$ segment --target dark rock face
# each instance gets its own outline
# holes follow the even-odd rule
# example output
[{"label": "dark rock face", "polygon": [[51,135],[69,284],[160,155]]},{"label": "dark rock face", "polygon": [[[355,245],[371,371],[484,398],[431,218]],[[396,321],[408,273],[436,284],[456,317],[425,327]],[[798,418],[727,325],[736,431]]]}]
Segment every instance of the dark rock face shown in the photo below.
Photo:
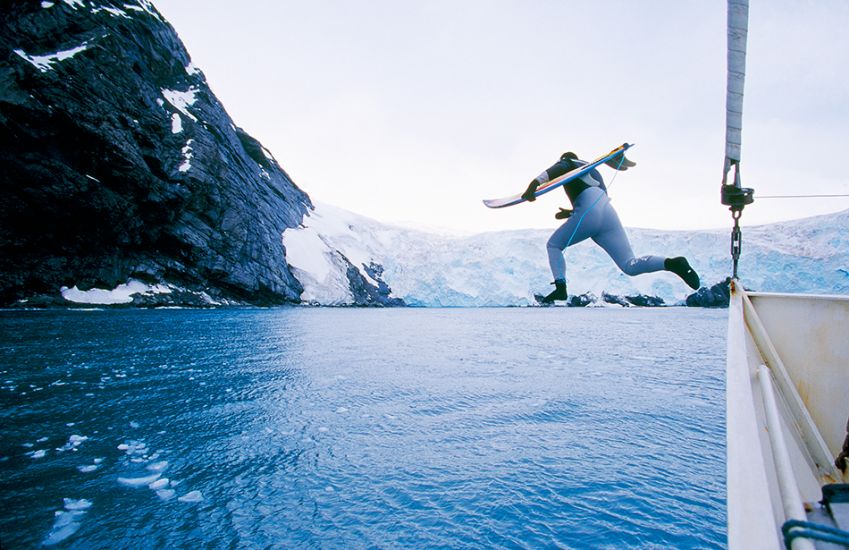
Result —
[{"label": "dark rock face", "polygon": [[[603,292],[601,298],[603,302],[620,306],[627,307],[635,306],[640,307],[661,307],[665,306],[664,300],[658,297],[645,295],[623,296],[616,295]],[[566,303],[570,307],[586,307],[598,303],[599,299],[594,293],[586,293],[581,295],[571,295]]]},{"label": "dark rock face", "polygon": [[715,284],[709,288],[703,287],[686,298],[686,306],[691,307],[724,308],[729,306],[730,298],[730,285],[731,279],[727,278],[725,281]]},{"label": "dark rock face", "polygon": [[609,294],[606,292],[602,292],[602,300],[606,303],[608,303],[625,307],[630,307],[631,304],[623,297],[617,295]]},{"label": "dark rock face", "polygon": [[[0,5],[0,306],[26,298],[57,299],[60,286],[112,288],[133,278],[150,283],[167,283],[188,291],[206,291],[215,299],[263,305],[298,302],[302,288],[287,267],[281,235],[285,229],[298,226],[311,203],[260,143],[235,126],[208,86],[203,75],[191,66],[189,57],[174,30],[146,0],[111,1],[41,2],[17,0]],[[167,299],[179,301],[180,292]]]},{"label": "dark rock face", "polygon": [[662,307],[666,305],[663,299],[657,296],[641,295],[627,296],[626,295],[625,300],[632,305],[640,307]]},{"label": "dark rock face", "polygon": [[573,295],[569,296],[567,303],[568,307],[586,307],[592,304],[596,303],[598,298],[592,293],[587,293],[580,295]]},{"label": "dark rock face", "polygon": [[401,307],[406,305],[403,299],[390,297],[391,289],[382,279],[383,266],[373,263],[363,267],[368,276],[378,282],[377,286],[369,282],[362,274],[348,259],[342,256],[348,265],[346,272],[355,305],[373,307]]}]

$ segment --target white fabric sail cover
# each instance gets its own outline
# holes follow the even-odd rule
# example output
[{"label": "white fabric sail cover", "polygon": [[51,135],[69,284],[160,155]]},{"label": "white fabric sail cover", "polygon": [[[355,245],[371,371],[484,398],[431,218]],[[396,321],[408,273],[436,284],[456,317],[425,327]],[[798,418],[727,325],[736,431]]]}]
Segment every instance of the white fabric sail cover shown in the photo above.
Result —
[{"label": "white fabric sail cover", "polygon": [[726,110],[726,155],[725,168],[726,174],[732,163],[739,163],[741,155],[742,111],[745,74],[746,49],[748,22],[748,0],[728,0],[728,22],[727,87]]}]

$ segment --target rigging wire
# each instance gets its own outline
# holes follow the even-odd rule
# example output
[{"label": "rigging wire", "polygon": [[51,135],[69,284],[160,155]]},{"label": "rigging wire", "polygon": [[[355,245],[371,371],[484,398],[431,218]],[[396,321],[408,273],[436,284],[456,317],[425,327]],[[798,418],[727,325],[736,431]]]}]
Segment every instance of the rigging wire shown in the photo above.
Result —
[{"label": "rigging wire", "polygon": [[849,197],[849,194],[812,194],[810,195],[774,195],[770,196],[766,195],[755,195],[755,198],[760,199],[784,199],[807,198],[830,198],[845,197]]}]

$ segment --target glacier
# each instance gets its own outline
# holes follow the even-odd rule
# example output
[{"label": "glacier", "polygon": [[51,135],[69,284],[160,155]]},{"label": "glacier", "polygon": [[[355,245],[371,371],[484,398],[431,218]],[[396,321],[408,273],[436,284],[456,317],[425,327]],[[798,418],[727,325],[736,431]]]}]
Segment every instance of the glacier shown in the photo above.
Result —
[{"label": "glacier", "polygon": [[[552,287],[545,246],[553,229],[516,230],[465,235],[386,224],[326,203],[316,203],[298,228],[288,229],[282,234],[288,265],[304,289],[300,299],[306,304],[334,306],[361,305],[353,288],[352,274],[369,285],[386,287],[390,297],[401,299],[407,306],[432,307],[483,307],[536,305],[533,293],[547,293]],[[760,226],[744,226],[739,276],[745,287],[756,291],[825,294],[849,294],[849,209],[838,213]],[[591,293],[600,298],[604,293],[622,296],[643,295],[660,297],[667,305],[682,305],[692,291],[673,273],[661,272],[631,277],[624,275],[598,246],[589,240],[570,247],[566,253],[569,295]],[[701,277],[703,287],[724,281],[731,274],[730,227],[716,230],[678,231],[626,228],[635,255],[686,256]]]}]

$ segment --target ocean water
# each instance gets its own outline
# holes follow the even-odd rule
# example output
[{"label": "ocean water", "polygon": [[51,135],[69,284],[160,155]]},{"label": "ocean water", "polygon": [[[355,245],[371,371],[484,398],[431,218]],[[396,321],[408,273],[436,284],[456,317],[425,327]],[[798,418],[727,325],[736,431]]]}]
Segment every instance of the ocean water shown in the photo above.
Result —
[{"label": "ocean water", "polygon": [[284,308],[220,310],[0,311],[0,542],[4,549],[49,546],[61,548],[711,548],[725,545],[724,349],[727,312],[684,308],[634,309],[514,308],[494,309],[334,309]]}]

